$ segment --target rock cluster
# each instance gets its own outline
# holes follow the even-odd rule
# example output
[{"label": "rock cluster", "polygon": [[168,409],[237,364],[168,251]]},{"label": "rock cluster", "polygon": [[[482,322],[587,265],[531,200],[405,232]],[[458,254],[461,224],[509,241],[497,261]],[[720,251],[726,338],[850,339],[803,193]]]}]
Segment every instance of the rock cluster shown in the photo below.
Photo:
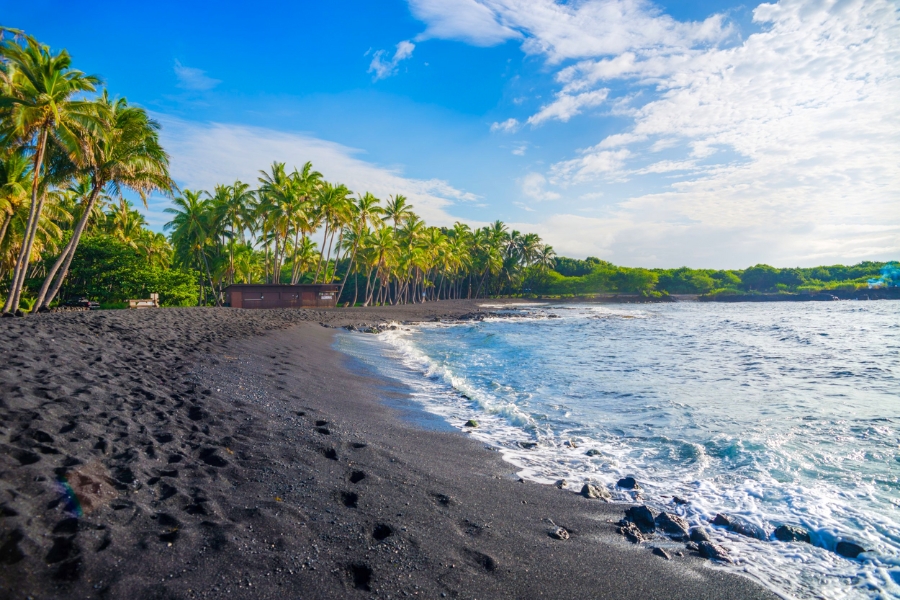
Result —
[{"label": "rock cluster", "polygon": [[[707,530],[703,527],[690,527],[684,517],[670,512],[657,512],[645,505],[636,505],[626,509],[624,519],[619,522],[618,533],[635,543],[650,542],[655,534],[662,534],[672,540],[684,542],[687,549],[695,552],[704,558],[728,563],[732,562],[727,550],[720,545],[713,543]],[[761,527],[740,517],[719,513],[711,520],[712,524],[743,536],[767,542],[771,538],[783,542],[813,543],[811,537],[807,530],[799,526],[784,524],[776,528],[771,534]],[[835,553],[854,560],[867,551],[859,542],[841,538],[835,548]],[[653,553],[667,559],[671,559],[671,555],[661,548],[654,548]],[[641,489],[633,478],[625,478],[632,480],[628,484],[633,483],[636,489]],[[618,488],[633,489],[622,484],[624,480],[620,480]],[[581,491],[585,496],[588,485]],[[684,500],[676,505],[687,504]]]}]

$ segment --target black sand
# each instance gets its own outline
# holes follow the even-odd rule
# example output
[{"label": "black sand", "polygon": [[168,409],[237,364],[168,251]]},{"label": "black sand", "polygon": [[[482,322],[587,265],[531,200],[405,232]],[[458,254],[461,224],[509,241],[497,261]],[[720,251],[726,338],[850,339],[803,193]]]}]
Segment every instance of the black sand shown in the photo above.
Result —
[{"label": "black sand", "polygon": [[[330,348],[333,331],[322,326],[453,317],[476,310],[474,302],[449,302],[423,306],[323,311],[245,311],[226,309],[177,309],[46,315],[0,320],[0,598],[341,598],[345,597],[510,598],[768,598],[774,596],[750,580],[691,555],[667,561],[613,532],[624,509],[550,487],[517,482],[508,463],[462,434],[424,431],[402,420],[381,402],[381,383],[353,370],[353,362]],[[550,520],[572,533],[567,541],[552,539]]]}]

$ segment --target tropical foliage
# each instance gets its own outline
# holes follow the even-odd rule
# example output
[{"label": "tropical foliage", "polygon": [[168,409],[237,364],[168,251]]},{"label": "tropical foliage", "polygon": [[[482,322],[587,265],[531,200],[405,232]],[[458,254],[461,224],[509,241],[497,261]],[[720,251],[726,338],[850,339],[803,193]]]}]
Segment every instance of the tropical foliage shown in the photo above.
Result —
[{"label": "tropical foliage", "polygon": [[143,252],[149,264],[170,261],[166,240],[146,230],[143,218],[121,195],[127,189],[145,199],[150,192],[168,193],[175,187],[168,175],[168,158],[158,141],[159,126],[139,107],[130,106],[125,98],[112,99],[105,90],[91,97],[101,83],[98,77],[73,69],[67,51],[53,53],[48,47],[17,31],[1,28],[0,33],[14,36],[0,43],[0,267],[0,276],[9,283],[2,312],[9,314],[17,312],[35,277],[41,280],[34,299],[27,302],[36,310],[48,309],[64,284],[83,235],[87,232],[103,233],[136,251]]},{"label": "tropical foliage", "polygon": [[680,268],[674,269],[650,269],[619,267],[593,257],[584,260],[557,258],[555,269],[534,286],[534,293],[549,295],[588,295],[606,293],[622,293],[655,296],[670,294],[734,294],[811,292],[833,290],[851,290],[867,286],[895,285],[900,278],[893,274],[897,272],[895,264],[869,261],[852,266],[835,265],[810,268],[777,268],[762,264],[743,270],[721,270]]},{"label": "tropical foliage", "polygon": [[471,298],[502,293],[520,293],[523,284],[546,273],[553,265],[555,253],[535,235],[511,231],[501,221],[473,230],[460,222],[449,228],[427,226],[404,196],[398,194],[383,201],[368,192],[355,194],[343,185],[325,181],[309,162],[299,169],[288,170],[285,164],[276,162],[260,173],[255,191],[245,182],[214,186],[214,191],[183,190],[166,211],[173,216],[165,228],[170,234],[177,265],[202,272],[199,295],[210,303],[222,303],[224,287],[232,283],[339,283],[344,302],[363,305],[409,303],[452,298]]}]

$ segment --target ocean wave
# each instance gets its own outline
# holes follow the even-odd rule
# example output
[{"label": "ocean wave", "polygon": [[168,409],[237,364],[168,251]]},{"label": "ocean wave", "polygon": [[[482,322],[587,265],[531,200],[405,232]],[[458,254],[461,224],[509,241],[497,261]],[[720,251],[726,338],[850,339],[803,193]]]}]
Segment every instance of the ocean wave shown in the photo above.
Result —
[{"label": "ocean wave", "polygon": [[[852,366],[834,367],[841,348],[810,355],[803,329],[821,325],[802,313],[781,315],[779,324],[764,323],[765,313],[754,306],[749,318],[734,307],[713,307],[724,312],[698,322],[696,313],[670,314],[684,308],[663,306],[640,318],[591,318],[611,311],[601,306],[571,307],[560,320],[543,318],[554,308],[542,306],[515,318],[456,325],[429,324],[384,333],[376,337],[422,406],[500,451],[523,477],[547,484],[565,478],[575,491],[587,480],[614,490],[617,501],[633,501],[634,495],[614,487],[620,476],[637,476],[647,502],[681,513],[692,525],[706,525],[720,511],[741,517],[769,532],[785,522],[807,528],[814,546],[752,540],[721,528],[713,528],[713,538],[730,549],[738,567],[783,594],[798,597],[846,598],[900,596],[900,522],[896,494],[900,464],[900,417],[871,410],[865,398],[896,388],[896,373],[862,340],[852,361],[870,362],[865,393],[851,387],[860,376]],[[833,418],[823,407],[823,390],[833,393],[833,386],[844,386],[836,410],[855,410],[853,418]],[[853,562],[834,553],[842,539],[855,539],[869,551]],[[831,344],[848,343],[832,325]],[[688,505],[674,506],[674,495],[690,500]],[[463,427],[470,418],[479,422],[477,429]],[[828,378],[834,371],[847,371],[847,376]],[[776,353],[766,344],[783,344]],[[733,405],[730,396],[743,398]]]}]

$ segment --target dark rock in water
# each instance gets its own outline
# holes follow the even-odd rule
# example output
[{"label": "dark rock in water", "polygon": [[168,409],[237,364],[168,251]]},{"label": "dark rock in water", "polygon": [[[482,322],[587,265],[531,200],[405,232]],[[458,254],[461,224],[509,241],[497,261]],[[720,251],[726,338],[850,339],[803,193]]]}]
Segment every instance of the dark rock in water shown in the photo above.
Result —
[{"label": "dark rock in water", "polygon": [[677,505],[684,505],[689,504],[689,501],[677,496],[673,496],[673,502]]},{"label": "dark rock in water", "polygon": [[564,479],[560,479],[555,482],[554,485],[557,489],[562,489],[566,487],[567,487],[567,481]]},{"label": "dark rock in water", "polygon": [[551,531],[549,535],[554,538],[560,540],[568,540],[570,536],[568,531],[562,527],[557,527]]},{"label": "dark rock in water", "polygon": [[617,528],[617,532],[621,534],[634,543],[640,543],[644,541],[644,537],[640,529],[632,522],[626,522],[621,527]]},{"label": "dark rock in water", "polygon": [[707,532],[704,528],[700,527],[695,527],[690,529],[690,540],[697,543],[711,540]]},{"label": "dark rock in water", "polygon": [[782,525],[774,530],[774,537],[778,540],[784,542],[796,542],[811,543],[811,539],[809,533],[804,529],[796,526],[788,525]]},{"label": "dark rock in water", "polygon": [[855,559],[860,554],[867,551],[864,547],[857,543],[849,540],[841,540],[836,547],[836,553],[847,558]]},{"label": "dark rock in water", "polygon": [[477,428],[479,426],[477,421],[473,420],[475,419],[469,419],[465,424],[466,428],[467,427]]},{"label": "dark rock in water", "polygon": [[663,512],[656,516],[655,521],[656,526],[665,533],[673,537],[682,538],[688,536],[688,524],[685,519],[675,514]]},{"label": "dark rock in water", "polygon": [[730,529],[736,533],[749,537],[765,541],[769,537],[766,531],[760,527],[752,523],[736,517],[732,517],[732,521]]},{"label": "dark rock in water", "polygon": [[653,554],[667,560],[671,560],[671,555],[662,548],[657,547],[652,550]]},{"label": "dark rock in water", "polygon": [[629,476],[619,480],[616,485],[620,488],[624,489],[637,490],[642,489],[634,477]]},{"label": "dark rock in water", "polygon": [[712,522],[715,525],[719,526],[730,527],[731,523],[731,518],[727,515],[718,512]]},{"label": "dark rock in water", "polygon": [[685,544],[685,545],[687,549],[692,551],[699,552],[699,546],[697,542],[691,541]]},{"label": "dark rock in water", "polygon": [[520,447],[524,449],[533,449],[537,447],[539,443],[533,442],[523,442],[519,441],[521,442],[517,442]]},{"label": "dark rock in water", "polygon": [[698,543],[698,552],[703,558],[712,559],[724,562],[731,562],[728,552],[723,547],[707,541]]},{"label": "dark rock in water", "polygon": [[585,483],[582,488],[580,494],[586,498],[593,499],[600,499],[608,502],[611,498],[611,494],[605,489],[592,483]]},{"label": "dark rock in water", "polygon": [[636,524],[641,531],[645,533],[653,532],[655,529],[655,522],[653,513],[647,506],[643,505],[631,507],[625,511],[626,517]]},{"label": "dark rock in water", "polygon": [[598,450],[596,449],[589,449],[585,454],[590,457],[599,456],[603,454]]},{"label": "dark rock in water", "polygon": [[712,522],[714,525],[726,527],[732,531],[741,535],[761,540],[768,540],[768,535],[765,530],[758,526],[741,518],[721,513],[718,513]]}]

